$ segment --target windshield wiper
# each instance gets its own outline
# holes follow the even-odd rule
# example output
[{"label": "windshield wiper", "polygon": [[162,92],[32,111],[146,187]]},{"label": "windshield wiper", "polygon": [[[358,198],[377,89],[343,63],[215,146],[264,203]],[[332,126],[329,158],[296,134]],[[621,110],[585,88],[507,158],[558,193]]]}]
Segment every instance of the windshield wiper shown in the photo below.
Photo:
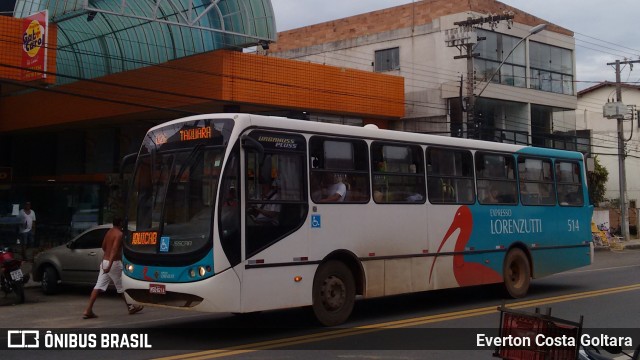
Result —
[{"label": "windshield wiper", "polygon": [[193,160],[199,152],[199,151],[203,146],[203,144],[197,144],[185,159],[182,164],[180,169],[177,174],[173,178],[170,183],[174,183],[179,179],[180,179],[183,174],[186,170],[191,164]]}]

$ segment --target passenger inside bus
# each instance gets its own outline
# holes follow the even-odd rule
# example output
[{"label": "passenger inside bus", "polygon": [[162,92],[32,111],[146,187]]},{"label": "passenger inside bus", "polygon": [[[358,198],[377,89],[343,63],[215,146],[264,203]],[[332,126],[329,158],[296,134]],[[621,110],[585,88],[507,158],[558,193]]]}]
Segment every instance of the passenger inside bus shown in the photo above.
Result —
[{"label": "passenger inside bus", "polygon": [[347,196],[348,186],[346,183],[346,177],[344,174],[332,173],[326,173],[323,178],[323,180],[320,184],[322,188],[322,198],[318,201],[324,203],[333,202],[343,202]]},{"label": "passenger inside bus", "polygon": [[483,203],[488,204],[493,204],[500,203],[500,201],[498,197],[499,192],[497,188],[495,186],[491,186],[484,199],[483,198]]}]

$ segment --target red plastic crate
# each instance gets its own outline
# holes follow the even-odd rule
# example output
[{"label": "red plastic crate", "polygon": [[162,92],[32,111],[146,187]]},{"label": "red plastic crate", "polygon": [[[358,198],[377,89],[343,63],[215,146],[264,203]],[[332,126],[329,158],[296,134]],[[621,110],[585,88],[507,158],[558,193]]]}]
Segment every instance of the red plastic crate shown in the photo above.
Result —
[{"label": "red plastic crate", "polygon": [[[523,340],[524,346],[503,345],[498,347],[494,355],[503,359],[514,360],[576,360],[578,353],[579,343],[582,327],[582,321],[578,323],[568,321],[537,313],[518,312],[501,307],[500,336],[504,338],[510,336]],[[538,345],[535,337],[541,334],[546,338],[561,339],[564,334],[566,339],[572,338],[574,346],[569,345]],[[523,339],[529,339],[528,344]]]}]

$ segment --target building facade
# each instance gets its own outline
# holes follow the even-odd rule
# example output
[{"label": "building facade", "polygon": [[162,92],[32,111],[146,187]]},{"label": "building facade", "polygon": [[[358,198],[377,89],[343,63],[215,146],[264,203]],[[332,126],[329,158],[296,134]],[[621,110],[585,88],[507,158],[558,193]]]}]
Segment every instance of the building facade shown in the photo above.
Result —
[{"label": "building facade", "polygon": [[[605,195],[606,199],[615,200],[620,198],[618,142],[617,120],[603,117],[603,106],[608,102],[615,99],[616,83],[604,82],[578,92],[578,109],[576,114],[578,127],[584,129],[590,129],[592,133],[592,141],[593,155],[597,157],[600,164],[606,168],[609,174]],[[637,105],[640,104],[640,86],[623,84],[621,87],[623,103],[628,106],[628,113],[623,122],[625,150],[627,155],[625,159],[627,200],[630,208],[637,208],[637,202],[640,197],[640,178],[636,175],[640,173],[640,125],[638,121]]]},{"label": "building facade", "polygon": [[[271,56],[397,75],[405,78],[405,116],[402,121],[390,123],[390,127],[398,130],[433,133],[539,146],[588,151],[588,137],[582,138],[576,134],[575,119],[576,99],[575,78],[575,42],[573,32],[494,0],[423,0],[400,6],[278,33],[278,41],[268,50]],[[467,41],[472,44],[474,57],[466,60],[467,48],[451,41],[452,31],[469,34]],[[531,29],[543,23],[548,25],[539,34],[530,34]],[[470,96],[475,99],[473,112],[468,114]],[[464,28],[459,24],[466,22],[471,25]],[[505,20],[487,20],[500,18],[500,14]]]}]

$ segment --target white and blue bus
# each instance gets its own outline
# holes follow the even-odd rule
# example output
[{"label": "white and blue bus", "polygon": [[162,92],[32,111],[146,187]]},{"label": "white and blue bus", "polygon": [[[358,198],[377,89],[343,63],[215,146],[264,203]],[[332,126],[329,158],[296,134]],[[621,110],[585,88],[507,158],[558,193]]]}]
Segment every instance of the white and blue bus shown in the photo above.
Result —
[{"label": "white and blue bus", "polygon": [[590,229],[592,208],[589,204],[584,157],[582,153],[378,129],[374,126],[355,127],[245,114],[214,114],[194,116],[169,122],[149,129],[138,154],[128,201],[127,222],[129,226],[124,245],[125,268],[123,281],[127,296],[137,303],[216,312],[242,313],[311,305],[318,320],[325,325],[337,325],[347,320],[358,296],[365,298],[502,282],[509,296],[525,297],[532,279],[591,264],[593,256]]}]

